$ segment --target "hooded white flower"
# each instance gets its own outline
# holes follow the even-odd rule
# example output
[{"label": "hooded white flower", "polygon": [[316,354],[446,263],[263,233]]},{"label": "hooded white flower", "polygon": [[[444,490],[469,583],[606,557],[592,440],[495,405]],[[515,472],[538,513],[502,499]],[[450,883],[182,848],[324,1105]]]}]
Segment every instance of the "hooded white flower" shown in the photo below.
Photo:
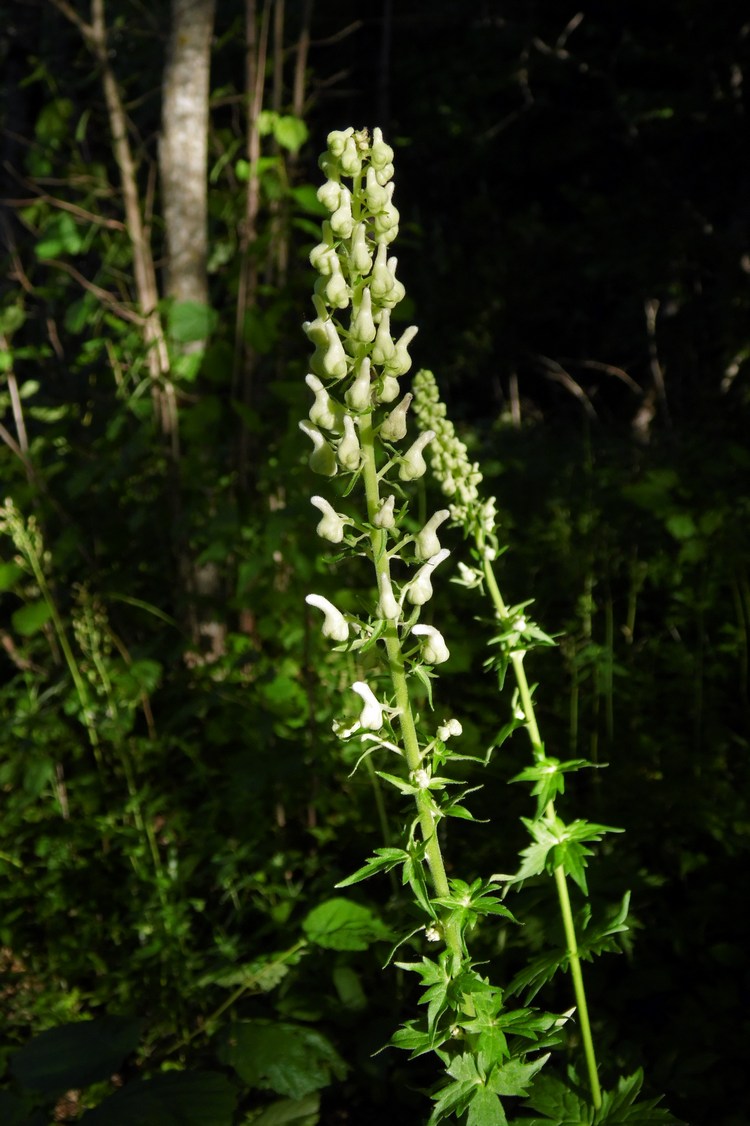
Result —
[{"label": "hooded white flower", "polygon": [[322,512],[323,517],[316,527],[317,534],[332,543],[340,543],[344,536],[346,518],[337,513],[325,498],[318,496],[311,496],[311,503]]},{"label": "hooded white flower", "polygon": [[424,624],[417,624],[412,629],[412,635],[423,636],[425,640],[422,646],[422,657],[430,664],[435,665],[447,661],[450,655],[448,648],[442,635],[435,627]]},{"label": "hooded white flower", "polygon": [[349,627],[343,615],[329,600],[322,596],[311,594],[306,596],[306,603],[319,609],[324,613],[324,619],[322,630],[323,636],[338,642],[343,642],[349,639]]},{"label": "hooded white flower", "polygon": [[422,560],[427,560],[431,558],[441,550],[439,539],[436,533],[439,526],[451,516],[448,509],[436,512],[425,524],[415,538],[417,557]]},{"label": "hooded white flower", "polygon": [[302,419],[298,424],[300,429],[313,441],[313,449],[309,456],[308,463],[311,470],[316,473],[326,476],[334,476],[338,470],[335,454],[318,427]]},{"label": "hooded white flower", "polygon": [[409,585],[406,596],[412,605],[421,606],[431,599],[433,592],[431,581],[432,571],[450,555],[450,550],[442,549],[421,567]]},{"label": "hooded white flower", "polygon": [[379,702],[370,688],[365,682],[357,681],[351,687],[363,700],[363,707],[359,719],[359,727],[363,730],[377,731],[382,728],[384,721],[384,706]]}]

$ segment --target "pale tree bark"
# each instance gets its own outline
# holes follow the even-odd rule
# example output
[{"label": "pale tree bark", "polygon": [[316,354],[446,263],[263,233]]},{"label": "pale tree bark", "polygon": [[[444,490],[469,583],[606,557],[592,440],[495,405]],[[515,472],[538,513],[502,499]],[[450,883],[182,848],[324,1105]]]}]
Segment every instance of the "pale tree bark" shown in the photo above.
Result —
[{"label": "pale tree bark", "polygon": [[[171,0],[171,22],[162,86],[162,129],[159,151],[162,209],[165,231],[165,295],[177,301],[209,305],[207,265],[208,255],[208,140],[211,48],[216,5],[215,0]],[[222,594],[222,575],[215,561],[199,565],[186,555],[181,560],[182,579],[188,594],[188,625],[195,649],[192,659],[198,662],[219,660],[225,649],[226,625],[215,615]],[[206,343],[197,339],[182,346],[185,352],[201,351]]]},{"label": "pale tree bark", "polygon": [[216,0],[171,0],[171,25],[163,80],[162,133],[160,148],[160,166],[163,214],[166,239],[166,295],[177,300],[208,304],[207,260],[208,254],[207,218],[207,180],[210,59]]}]

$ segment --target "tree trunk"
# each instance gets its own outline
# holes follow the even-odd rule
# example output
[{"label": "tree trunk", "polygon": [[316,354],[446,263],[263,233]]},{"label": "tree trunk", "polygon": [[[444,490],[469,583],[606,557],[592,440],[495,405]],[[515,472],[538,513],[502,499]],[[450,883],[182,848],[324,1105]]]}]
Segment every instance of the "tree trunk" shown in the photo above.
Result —
[{"label": "tree trunk", "polygon": [[207,227],[207,177],[210,55],[216,0],[172,0],[170,37],[163,78],[162,133],[160,148],[160,167],[162,191],[162,207],[166,236],[166,295],[177,300],[208,304],[207,263],[208,246]]}]

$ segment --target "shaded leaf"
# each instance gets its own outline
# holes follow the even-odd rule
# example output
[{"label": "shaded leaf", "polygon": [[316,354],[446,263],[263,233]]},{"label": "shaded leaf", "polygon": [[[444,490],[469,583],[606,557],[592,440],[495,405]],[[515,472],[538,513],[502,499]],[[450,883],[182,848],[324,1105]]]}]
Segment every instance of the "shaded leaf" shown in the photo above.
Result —
[{"label": "shaded leaf", "polygon": [[310,912],[302,923],[303,931],[309,940],[325,948],[337,950],[365,950],[375,941],[392,939],[391,933],[374,913],[365,907],[341,897],[335,897],[321,904]]},{"label": "shaded leaf", "polygon": [[10,1066],[12,1074],[23,1086],[46,1095],[54,1095],[72,1088],[84,1087],[94,1082],[108,1078],[137,1046],[140,1032],[140,1022],[129,1018],[105,1016],[93,1020],[62,1025],[41,1033],[35,1037],[12,1057]]},{"label": "shaded leaf", "polygon": [[221,1038],[219,1056],[221,1062],[231,1065],[249,1086],[272,1090],[281,1095],[298,1100],[329,1085],[336,1078],[344,1078],[346,1066],[326,1037],[314,1029],[289,1023],[258,1019],[233,1023],[225,1030]]},{"label": "shaded leaf", "polygon": [[147,1079],[138,1079],[117,1091],[92,1111],[84,1115],[81,1121],[88,1126],[150,1126],[231,1126],[237,1094],[228,1078],[218,1073],[196,1071],[192,1072],[170,1072]]}]

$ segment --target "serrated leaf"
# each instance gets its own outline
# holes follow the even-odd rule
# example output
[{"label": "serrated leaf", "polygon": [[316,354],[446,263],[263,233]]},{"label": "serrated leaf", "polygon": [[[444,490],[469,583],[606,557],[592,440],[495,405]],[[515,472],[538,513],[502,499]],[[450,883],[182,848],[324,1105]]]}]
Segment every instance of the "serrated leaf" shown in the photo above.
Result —
[{"label": "serrated leaf", "polygon": [[473,1097],[469,1108],[466,1126],[507,1126],[507,1118],[501,1102],[498,1096],[485,1087],[478,1087]]},{"label": "serrated leaf", "polygon": [[508,1060],[493,1069],[488,1080],[488,1085],[497,1095],[508,1096],[522,1096],[526,1094],[534,1078],[543,1067],[549,1058],[549,1052],[538,1059],[525,1063],[517,1058]]},{"label": "serrated leaf", "polygon": [[392,935],[379,918],[368,908],[342,897],[335,897],[321,904],[310,912],[303,921],[302,928],[308,940],[326,949],[343,950],[365,950],[375,941],[392,939]]}]

